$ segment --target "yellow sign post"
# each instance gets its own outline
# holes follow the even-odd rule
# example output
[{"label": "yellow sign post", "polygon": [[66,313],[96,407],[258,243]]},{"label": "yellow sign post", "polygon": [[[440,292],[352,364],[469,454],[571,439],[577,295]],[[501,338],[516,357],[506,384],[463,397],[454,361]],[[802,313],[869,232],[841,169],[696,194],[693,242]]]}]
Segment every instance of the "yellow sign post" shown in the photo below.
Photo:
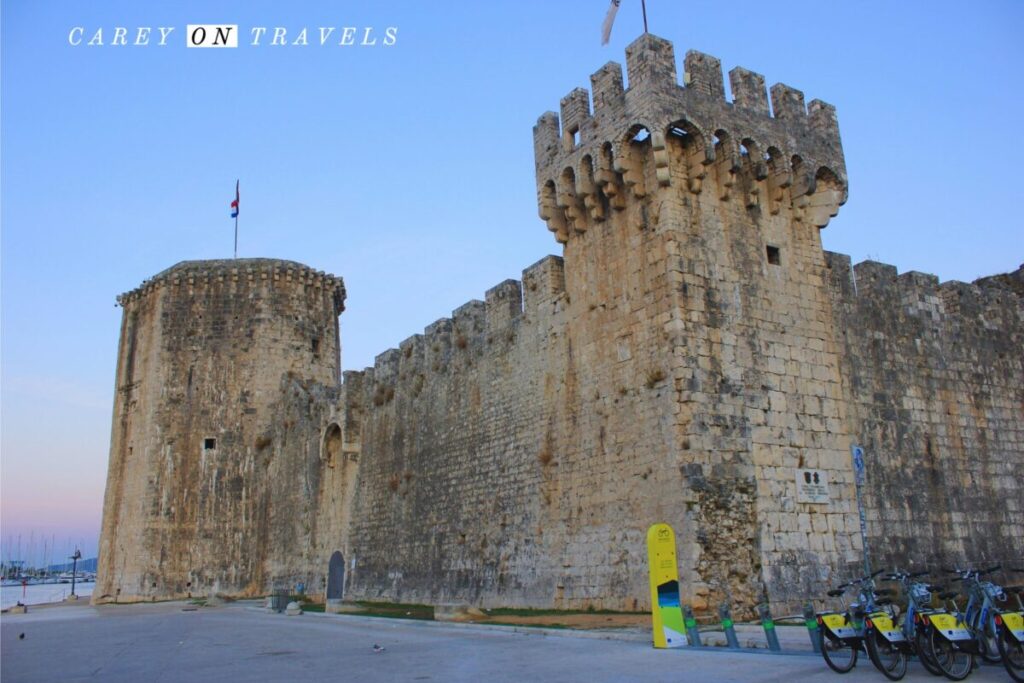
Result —
[{"label": "yellow sign post", "polygon": [[686,643],[685,631],[681,608],[674,532],[670,526],[662,522],[651,526],[647,533],[647,543],[650,577],[651,603],[654,647],[659,648],[683,647]]}]

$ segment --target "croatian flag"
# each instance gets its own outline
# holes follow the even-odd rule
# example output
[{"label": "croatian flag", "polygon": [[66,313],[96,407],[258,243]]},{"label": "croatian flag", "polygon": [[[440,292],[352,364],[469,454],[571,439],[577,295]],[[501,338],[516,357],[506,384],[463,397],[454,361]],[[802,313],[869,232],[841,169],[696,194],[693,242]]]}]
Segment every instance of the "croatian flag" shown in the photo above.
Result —
[{"label": "croatian flag", "polygon": [[240,198],[239,189],[239,181],[236,181],[236,194],[235,198],[231,203],[231,207],[232,211],[231,216],[233,218],[237,218],[239,214],[239,202]]}]

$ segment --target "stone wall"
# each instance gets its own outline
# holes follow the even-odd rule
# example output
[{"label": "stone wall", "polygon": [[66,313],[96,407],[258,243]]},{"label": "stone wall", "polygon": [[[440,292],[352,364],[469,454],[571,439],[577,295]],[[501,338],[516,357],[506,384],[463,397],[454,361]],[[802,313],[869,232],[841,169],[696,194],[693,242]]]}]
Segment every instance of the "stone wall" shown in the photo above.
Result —
[{"label": "stone wall", "polygon": [[[344,306],[342,281],[288,261],[249,259],[245,260],[187,262],[174,266],[118,299],[124,310],[118,361],[113,427],[95,601],[122,601],[203,595],[211,591],[240,595],[262,595],[277,576],[301,576],[308,570],[311,523],[318,508],[318,451],[299,441],[282,441],[289,415],[280,400],[309,382],[337,386],[340,350],[336,318]],[[309,402],[330,405],[330,400],[309,394]]]},{"label": "stone wall", "polygon": [[869,544],[877,565],[933,567],[982,563],[1017,563],[1024,554],[1024,372],[1024,302],[1014,284],[1024,281],[1024,270],[970,284],[956,282],[939,283],[936,277],[911,271],[898,276],[895,267],[870,261],[851,266],[847,256],[827,253],[836,319],[834,325],[842,343],[841,366],[850,419],[850,432],[867,450]]},{"label": "stone wall", "polygon": [[[742,68],[730,72],[735,102],[725,104],[718,59],[692,51],[686,55],[687,87],[677,84],[671,43],[646,35],[627,49],[629,89],[617,64],[609,64],[592,77],[593,96],[578,88],[562,100],[561,115],[544,114],[535,130],[539,211],[564,249],[564,265],[536,295],[538,264],[524,273],[524,313],[517,309],[516,282],[504,284],[381,357],[364,378],[360,477],[352,501],[350,544],[358,565],[349,585],[353,596],[429,602],[461,600],[484,604],[628,608],[647,607],[644,531],[651,522],[667,521],[677,529],[684,598],[699,609],[727,597],[746,608],[765,598],[786,610],[857,570],[861,549],[849,446],[858,441],[875,450],[874,432],[891,435],[890,469],[915,460],[904,438],[928,420],[952,432],[961,418],[936,411],[894,414],[875,405],[881,392],[903,397],[896,375],[902,366],[923,397],[933,381],[899,345],[908,339],[900,298],[859,299],[837,285],[836,257],[823,253],[818,233],[846,198],[845,171],[834,110],[818,100],[804,110],[802,93],[785,85],[771,88],[772,117],[763,78]],[[967,519],[981,496],[1017,487],[1019,399],[1020,358],[1004,349],[959,372],[960,390],[1005,382],[974,438],[1004,443],[980,493],[948,493],[946,508],[915,511],[937,537],[947,518]],[[917,533],[885,503],[895,478],[876,470],[868,500],[874,542]],[[796,496],[796,472],[806,468],[825,474],[832,493],[826,504],[801,503]],[[986,503],[1000,539],[1021,526],[1016,504]],[[995,344],[1019,345],[1020,318],[1010,298],[1007,311],[984,319],[1010,333]],[[867,358],[851,330],[888,329],[893,343]],[[887,546],[886,562],[922,546],[896,543]],[[1006,543],[966,544],[980,556]],[[921,562],[951,555],[925,552]],[[976,320],[955,327],[979,330]],[[1004,435],[986,434],[997,423]]]},{"label": "stone wall", "polygon": [[[343,553],[347,599],[540,607],[638,609],[649,608],[645,538],[648,526],[664,521],[676,528],[682,597],[699,611],[729,598],[745,618],[761,600],[787,612],[858,570],[862,552],[849,447],[858,442],[868,450],[868,521],[875,566],[999,560],[1021,556],[1024,389],[1021,271],[967,285],[910,273],[823,252],[819,234],[847,197],[846,173],[835,110],[820,102],[739,67],[729,73],[733,101],[727,103],[719,60],[688,51],[681,84],[671,42],[646,34],[627,48],[627,71],[611,62],[591,77],[592,93],[575,89],[534,128],[539,213],[564,249],[465,305],[377,358],[374,367],[338,378],[340,343],[336,321],[346,295],[340,280],[289,262],[262,260],[181,263],[119,299],[125,309],[96,601],[165,598],[216,591],[249,596],[300,583],[320,594],[332,553]],[[827,478],[828,500],[801,502],[796,479],[807,468]]]}]

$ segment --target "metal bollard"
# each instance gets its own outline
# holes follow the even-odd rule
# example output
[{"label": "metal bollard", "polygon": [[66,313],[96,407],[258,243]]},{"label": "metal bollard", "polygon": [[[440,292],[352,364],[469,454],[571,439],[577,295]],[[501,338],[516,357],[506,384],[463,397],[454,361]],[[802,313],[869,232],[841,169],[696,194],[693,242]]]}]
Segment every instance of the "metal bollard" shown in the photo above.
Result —
[{"label": "metal bollard", "polygon": [[691,606],[683,606],[684,623],[689,641],[690,646],[695,647],[702,647],[700,636],[695,618]]},{"label": "metal bollard", "polygon": [[781,648],[775,628],[775,624],[771,617],[768,604],[760,604],[758,609],[762,624],[764,629],[769,650],[779,652]]},{"label": "metal bollard", "polygon": [[805,605],[803,613],[806,625],[814,652],[820,654],[821,650],[821,640],[819,626],[817,620],[817,615],[813,603],[809,602]]},{"label": "metal bollard", "polygon": [[740,647],[735,631],[731,614],[731,609],[728,603],[722,603],[718,609],[721,620],[722,627],[727,640],[727,647],[737,649]]},{"label": "metal bollard", "polygon": [[289,601],[289,594],[287,589],[275,589],[272,594],[271,601],[271,609],[277,612],[284,612]]}]

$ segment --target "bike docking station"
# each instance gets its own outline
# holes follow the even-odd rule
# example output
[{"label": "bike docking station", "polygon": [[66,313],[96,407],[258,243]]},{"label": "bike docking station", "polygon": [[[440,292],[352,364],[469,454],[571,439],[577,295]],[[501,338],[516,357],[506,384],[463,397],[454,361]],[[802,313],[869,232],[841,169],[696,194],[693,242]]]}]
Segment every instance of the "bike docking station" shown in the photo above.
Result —
[{"label": "bike docking station", "polygon": [[[679,648],[684,647],[709,651],[722,650],[755,654],[813,655],[820,653],[820,634],[813,603],[808,603],[802,614],[772,617],[768,604],[758,605],[757,611],[759,622],[764,634],[764,642],[746,639],[747,646],[741,645],[729,600],[725,600],[718,606],[715,614],[697,617],[691,606],[681,604],[674,532],[668,524],[654,524],[648,529],[647,540],[650,580],[653,647],[658,648]],[[810,639],[811,649],[784,649],[776,625],[805,625]],[[708,638],[712,634],[721,634],[721,638]]]},{"label": "bike docking station", "polygon": [[[805,604],[801,614],[773,617],[767,602],[756,606],[757,621],[735,625],[727,585],[722,584],[726,598],[713,613],[696,616],[691,605],[682,605],[673,530],[666,524],[651,525],[647,534],[654,647],[821,657],[833,672],[846,674],[856,666],[860,654],[865,654],[875,668],[891,681],[899,681],[907,674],[909,661],[916,661],[930,674],[960,682],[982,664],[1002,664],[1014,682],[1024,683],[1024,585],[1002,586],[983,577],[998,571],[1024,574],[1024,568],[997,565],[982,569],[943,569],[960,590],[947,591],[945,586],[923,581],[935,571],[882,570],[872,571],[865,551],[865,574],[826,592],[838,607],[818,612],[813,601]],[[800,627],[806,628],[811,647],[801,646]],[[878,587],[876,580],[899,585],[899,589]],[[756,634],[759,621],[765,640],[749,638]],[[781,639],[778,625],[797,627],[786,629]]]}]

